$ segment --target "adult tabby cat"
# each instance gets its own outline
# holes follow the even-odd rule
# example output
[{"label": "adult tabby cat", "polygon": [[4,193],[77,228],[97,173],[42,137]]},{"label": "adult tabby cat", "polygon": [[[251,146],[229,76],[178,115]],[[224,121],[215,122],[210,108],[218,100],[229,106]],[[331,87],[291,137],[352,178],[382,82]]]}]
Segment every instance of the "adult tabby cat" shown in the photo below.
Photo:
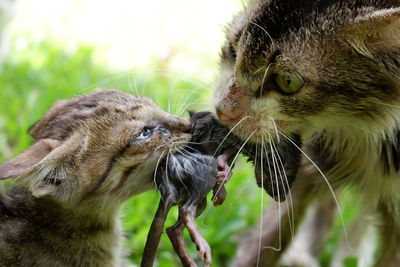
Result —
[{"label": "adult tabby cat", "polygon": [[150,99],[113,90],[106,90],[58,102],[28,132],[36,141],[21,154],[0,166],[0,179],[11,178],[18,184],[0,192],[0,266],[36,267],[49,266],[85,266],[114,267],[121,266],[120,257],[122,234],[118,217],[120,205],[129,197],[154,187],[153,174],[157,163],[163,155],[174,152],[191,138],[187,132],[191,129],[189,121],[163,111]]},{"label": "adult tabby cat", "polygon": [[[292,190],[294,219],[298,222],[304,213],[308,204],[314,200],[321,202],[333,198],[328,183],[337,189],[348,185],[354,187],[360,195],[360,200],[366,208],[375,211],[379,220],[381,249],[375,266],[400,266],[400,159],[400,0],[255,0],[236,18],[227,30],[227,41],[222,50],[220,82],[215,94],[215,107],[220,120],[242,139],[259,145],[259,150],[291,143],[288,133],[298,134],[303,142],[305,154]],[[281,205],[281,217],[277,216],[272,207],[266,214],[261,247],[270,246],[285,249],[292,238],[290,227],[290,203]],[[240,250],[236,266],[254,266],[259,262],[263,266],[273,266],[280,254],[271,250],[261,250],[262,258],[258,259],[258,235],[243,244],[247,246],[246,255]],[[282,172],[276,160],[269,158],[274,170]],[[280,218],[282,225],[280,237],[277,222]],[[312,159],[325,175],[327,182],[318,168],[312,164]]]}]

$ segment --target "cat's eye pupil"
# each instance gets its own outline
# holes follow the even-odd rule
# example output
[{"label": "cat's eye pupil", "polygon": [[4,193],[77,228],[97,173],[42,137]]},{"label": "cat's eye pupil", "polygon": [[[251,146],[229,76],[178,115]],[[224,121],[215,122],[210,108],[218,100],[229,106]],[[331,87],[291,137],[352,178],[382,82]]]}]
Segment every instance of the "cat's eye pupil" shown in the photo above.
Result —
[{"label": "cat's eye pupil", "polygon": [[275,77],[275,83],[281,90],[282,91],[287,94],[291,94],[303,87],[304,83],[303,79],[301,77],[284,75],[277,74]]}]

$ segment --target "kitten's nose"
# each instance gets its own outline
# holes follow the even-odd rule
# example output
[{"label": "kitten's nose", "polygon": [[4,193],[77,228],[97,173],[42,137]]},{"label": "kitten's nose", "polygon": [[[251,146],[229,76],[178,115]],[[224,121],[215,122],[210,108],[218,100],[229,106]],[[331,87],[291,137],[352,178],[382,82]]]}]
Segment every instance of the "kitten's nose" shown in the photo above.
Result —
[{"label": "kitten's nose", "polygon": [[238,121],[239,121],[240,114],[240,110],[224,109],[216,108],[216,113],[221,122],[227,125],[228,126],[232,125]]}]

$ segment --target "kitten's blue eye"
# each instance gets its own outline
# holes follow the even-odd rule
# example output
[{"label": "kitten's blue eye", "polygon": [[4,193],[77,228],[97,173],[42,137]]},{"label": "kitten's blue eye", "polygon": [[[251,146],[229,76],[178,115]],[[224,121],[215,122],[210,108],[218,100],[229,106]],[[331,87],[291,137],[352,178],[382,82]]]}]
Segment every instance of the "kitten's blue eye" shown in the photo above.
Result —
[{"label": "kitten's blue eye", "polygon": [[171,132],[167,129],[163,127],[158,127],[158,129],[160,132],[162,136],[167,136],[171,135]]},{"label": "kitten's blue eye", "polygon": [[151,137],[153,134],[154,128],[147,128],[143,130],[137,138],[137,140],[141,140]]}]

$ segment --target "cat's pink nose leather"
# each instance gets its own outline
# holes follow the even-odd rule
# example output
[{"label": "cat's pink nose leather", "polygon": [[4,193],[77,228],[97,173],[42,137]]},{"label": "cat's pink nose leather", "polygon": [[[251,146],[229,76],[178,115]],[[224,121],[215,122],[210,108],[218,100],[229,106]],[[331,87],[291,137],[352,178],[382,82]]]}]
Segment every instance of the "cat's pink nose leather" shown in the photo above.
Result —
[{"label": "cat's pink nose leather", "polygon": [[216,113],[219,119],[225,124],[229,126],[234,124],[235,123],[239,120],[239,112],[237,111],[225,109],[223,110],[219,108],[217,108],[216,111]]}]

